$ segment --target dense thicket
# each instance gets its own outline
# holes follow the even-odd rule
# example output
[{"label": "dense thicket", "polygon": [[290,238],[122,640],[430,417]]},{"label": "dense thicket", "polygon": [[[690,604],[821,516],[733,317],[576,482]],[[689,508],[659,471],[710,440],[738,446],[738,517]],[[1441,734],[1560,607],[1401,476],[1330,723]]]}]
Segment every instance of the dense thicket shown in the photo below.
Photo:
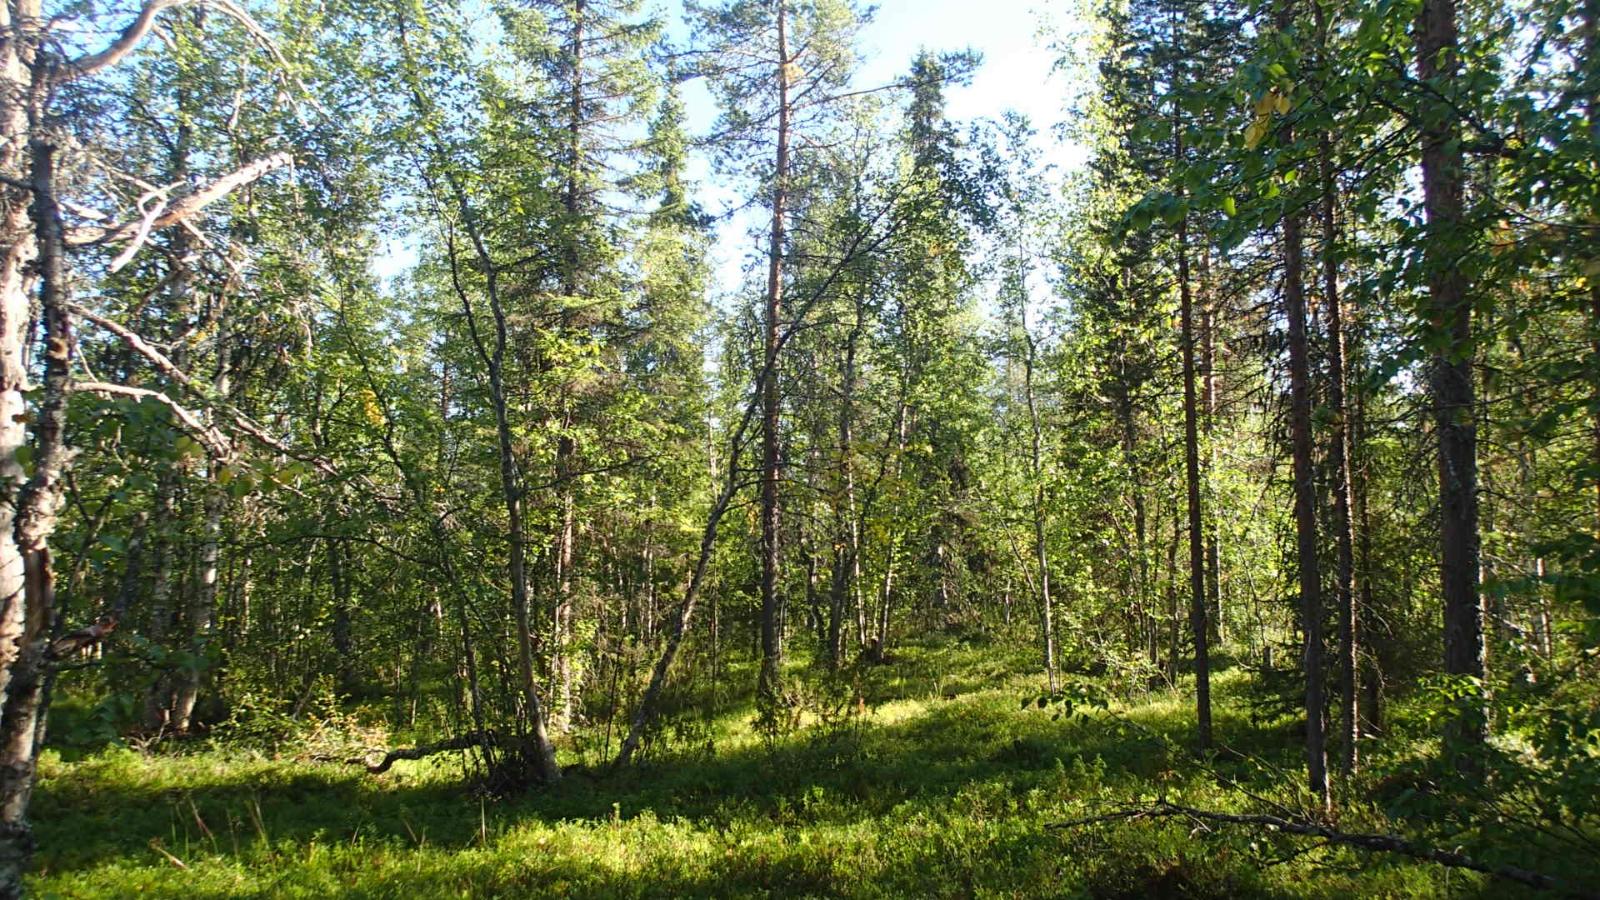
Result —
[{"label": "dense thicket", "polygon": [[[1246,668],[1257,715],[1295,718],[1312,818],[1418,765],[1442,842],[1496,822],[1539,853],[1594,852],[1600,624],[1600,14],[1595,2],[1111,0],[1089,10],[1063,64],[1081,87],[1065,129],[1089,163],[1064,174],[1039,162],[1044,139],[1018,115],[952,123],[943,98],[979,60],[924,51],[893,84],[860,84],[858,35],[871,13],[849,0],[687,2],[681,28],[627,0],[234,2],[159,0],[119,12],[9,0],[0,56],[0,896],[20,891],[34,763],[45,741],[284,745],[331,726],[356,743],[464,751],[463,780],[502,793],[712,740],[704,725],[735,695],[755,691],[758,728],[771,737],[860,712],[862,673],[925,633],[1037,647],[1041,706],[1174,688],[1193,698],[1196,752],[1230,748],[1209,696],[1213,668]],[[744,283],[714,286],[708,251],[713,237],[754,250]],[[720,216],[702,206],[689,174],[697,154],[743,204]],[[684,93],[703,81],[720,114],[709,134],[688,133]],[[1397,697],[1426,721],[1391,721]],[[1362,770],[1371,747],[1390,769]]]}]

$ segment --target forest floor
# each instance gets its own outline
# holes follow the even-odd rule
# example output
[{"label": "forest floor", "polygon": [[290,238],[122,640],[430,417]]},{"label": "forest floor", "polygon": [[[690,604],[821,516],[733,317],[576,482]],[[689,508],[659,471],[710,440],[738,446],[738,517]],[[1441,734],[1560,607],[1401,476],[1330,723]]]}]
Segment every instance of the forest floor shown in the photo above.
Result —
[{"label": "forest floor", "polygon": [[[1299,763],[1290,721],[1254,721],[1244,700],[1246,673],[1229,669],[1216,678],[1218,734],[1233,751],[1201,765],[1186,752],[1193,716],[1185,693],[1162,690],[1082,716],[1061,717],[1022,701],[1040,688],[1025,659],[997,662],[998,648],[948,643],[905,650],[864,677],[865,712],[831,724],[812,722],[770,742],[752,733],[750,707],[732,705],[688,747],[655,752],[646,764],[602,779],[578,771],[554,788],[499,801],[475,798],[461,788],[459,764],[447,756],[368,776],[360,767],[207,747],[157,755],[109,748],[69,761],[47,752],[33,812],[39,849],[31,887],[40,897],[604,897],[1236,897],[1521,897],[1521,893],[1476,875],[1354,850],[1318,847],[1284,836],[1175,820],[1115,822],[1056,829],[1055,824],[1147,803],[1161,796],[1211,810],[1263,810],[1250,793],[1287,801],[1285,783]],[[1374,805],[1346,801],[1346,827],[1374,831],[1386,823]]]}]

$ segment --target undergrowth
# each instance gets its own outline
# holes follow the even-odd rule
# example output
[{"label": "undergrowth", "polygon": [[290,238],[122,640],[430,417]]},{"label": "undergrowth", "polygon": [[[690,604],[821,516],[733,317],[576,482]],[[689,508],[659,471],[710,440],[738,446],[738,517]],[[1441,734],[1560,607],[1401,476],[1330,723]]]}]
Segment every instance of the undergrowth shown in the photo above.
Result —
[{"label": "undergrowth", "polygon": [[[1294,806],[1298,758],[1292,721],[1263,719],[1246,699],[1247,674],[1233,669],[1217,676],[1216,727],[1229,748],[1202,763],[1189,752],[1191,709],[1182,689],[1112,699],[1109,705],[1059,717],[1024,700],[1040,689],[1023,662],[996,664],[992,651],[951,645],[906,649],[861,682],[857,713],[819,700],[794,728],[770,741],[755,735],[750,706],[733,704],[677,746],[658,747],[642,766],[601,778],[585,767],[554,787],[496,801],[462,790],[460,764],[447,757],[400,765],[377,778],[352,765],[218,745],[162,754],[110,748],[69,762],[47,753],[33,813],[40,850],[30,885],[42,897],[583,897],[1426,897],[1521,896],[1477,875],[1276,836],[1175,821],[1052,826],[1163,797],[1214,810],[1260,810],[1262,801]],[[1342,802],[1347,827],[1395,828],[1377,803],[1353,795]]]}]

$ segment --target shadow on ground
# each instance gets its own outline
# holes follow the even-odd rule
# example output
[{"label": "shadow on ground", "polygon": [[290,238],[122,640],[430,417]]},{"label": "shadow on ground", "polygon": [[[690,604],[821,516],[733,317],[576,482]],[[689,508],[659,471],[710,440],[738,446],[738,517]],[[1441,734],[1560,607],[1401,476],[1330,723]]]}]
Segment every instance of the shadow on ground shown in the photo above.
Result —
[{"label": "shadow on ground", "polygon": [[[180,892],[185,896],[841,896],[1086,896],[1115,897],[1338,896],[1340,881],[1296,891],[1262,878],[1243,840],[1194,840],[1180,824],[1055,830],[1048,823],[1195,782],[1196,770],[1183,761],[1189,711],[1179,700],[1144,705],[1125,716],[1056,721],[1048,711],[1020,708],[1020,689],[974,675],[930,680],[920,662],[884,672],[883,700],[925,697],[918,705],[717,752],[663,754],[642,766],[601,778],[578,773],[554,787],[499,802],[470,797],[443,771],[414,768],[375,778],[349,766],[253,762],[205,754],[171,761],[116,754],[76,765],[45,781],[35,804],[40,878],[54,889],[77,884],[86,896]],[[1217,728],[1255,762],[1218,762],[1229,778],[1268,789],[1276,767],[1294,766],[1293,738],[1282,729],[1254,728],[1228,700],[1223,686]],[[1431,876],[1395,870],[1394,888],[1430,886]],[[189,880],[173,860],[202,860],[210,876]]]}]

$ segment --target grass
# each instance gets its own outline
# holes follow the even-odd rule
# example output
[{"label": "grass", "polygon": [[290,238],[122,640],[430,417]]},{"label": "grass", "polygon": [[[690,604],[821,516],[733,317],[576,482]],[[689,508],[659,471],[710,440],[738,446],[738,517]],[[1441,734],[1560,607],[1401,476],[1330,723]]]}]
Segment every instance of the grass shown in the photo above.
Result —
[{"label": "grass", "polygon": [[[1199,806],[1244,810],[1251,802],[1173,749],[1188,739],[1190,710],[1184,697],[1163,691],[1083,720],[1054,720],[1048,711],[1020,708],[1019,698],[1039,687],[1022,660],[997,665],[994,649],[949,645],[910,649],[869,676],[870,712],[833,725],[813,722],[769,743],[751,732],[749,707],[731,709],[712,725],[715,748],[658,753],[645,765],[604,779],[575,774],[556,787],[497,802],[469,796],[450,762],[403,763],[378,778],[350,766],[271,759],[219,750],[165,756],[110,749],[70,763],[47,755],[33,812],[40,849],[30,886],[40,897],[543,897],[1427,897],[1520,896],[1476,876],[1343,850],[1314,850],[1266,835],[1198,829],[1186,822],[1147,822],[1058,829],[1050,825],[1165,795]],[[1294,768],[1293,735],[1281,725],[1253,726],[1237,700],[1243,677],[1231,671],[1218,677],[1218,732],[1254,760],[1228,764],[1224,774],[1246,790],[1283,793],[1274,767]]]}]

